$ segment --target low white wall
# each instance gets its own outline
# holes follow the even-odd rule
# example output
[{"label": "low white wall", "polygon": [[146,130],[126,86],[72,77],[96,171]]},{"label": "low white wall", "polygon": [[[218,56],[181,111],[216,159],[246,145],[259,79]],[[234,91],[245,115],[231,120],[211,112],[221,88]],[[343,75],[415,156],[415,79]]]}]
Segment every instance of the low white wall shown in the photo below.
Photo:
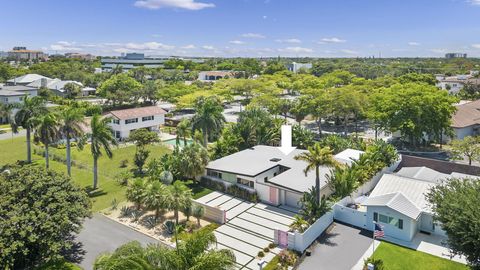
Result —
[{"label": "low white wall", "polygon": [[367,215],[367,213],[362,211],[358,211],[358,210],[347,207],[340,204],[336,204],[333,206],[334,212],[334,219],[344,223],[350,224],[357,227],[365,229],[367,229],[366,219]]},{"label": "low white wall", "polygon": [[203,203],[194,200],[194,204],[201,205],[204,209],[204,214],[203,218],[214,222],[220,224],[225,224],[226,222],[226,211],[221,209],[218,207],[213,207]]},{"label": "low white wall", "polygon": [[[330,211],[321,217],[310,226],[307,230],[302,233],[298,232],[288,232],[288,249],[292,249],[303,253],[332,223],[333,221],[333,211]],[[278,244],[278,237],[274,237],[275,244]],[[277,230],[275,230],[274,235],[278,235]]]}]

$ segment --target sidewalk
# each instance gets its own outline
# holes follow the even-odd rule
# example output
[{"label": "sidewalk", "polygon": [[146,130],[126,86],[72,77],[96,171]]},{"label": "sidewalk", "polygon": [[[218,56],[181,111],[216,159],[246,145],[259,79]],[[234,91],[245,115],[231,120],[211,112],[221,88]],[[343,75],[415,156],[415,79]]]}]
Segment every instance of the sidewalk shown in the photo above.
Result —
[{"label": "sidewalk", "polygon": [[365,253],[363,255],[359,260],[356,265],[351,268],[351,270],[363,270],[364,265],[364,261],[371,257],[374,252],[381,242],[377,240],[375,240],[375,243],[372,243]]}]

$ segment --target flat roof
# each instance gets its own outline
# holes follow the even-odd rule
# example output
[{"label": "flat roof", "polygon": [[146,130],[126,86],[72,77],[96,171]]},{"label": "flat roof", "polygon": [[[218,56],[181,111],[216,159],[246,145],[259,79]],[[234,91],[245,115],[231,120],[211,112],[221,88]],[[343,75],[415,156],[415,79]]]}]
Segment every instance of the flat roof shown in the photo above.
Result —
[{"label": "flat roof", "polygon": [[[305,161],[295,160],[294,157],[308,150],[296,149],[287,155],[280,151],[278,147],[261,145],[256,146],[210,162],[206,167],[208,169],[247,176],[254,177],[266,171],[274,168],[278,166],[285,167],[285,171],[268,180],[268,182],[284,188],[300,192],[305,192],[315,185],[315,172],[312,171],[305,175],[304,170],[308,164]],[[320,181],[321,187],[325,186],[327,181],[326,175],[330,173],[330,168],[324,166],[320,168]],[[345,163],[344,159],[349,152],[345,153],[342,152],[334,156],[339,162]],[[342,158],[336,158],[339,154]]]}]

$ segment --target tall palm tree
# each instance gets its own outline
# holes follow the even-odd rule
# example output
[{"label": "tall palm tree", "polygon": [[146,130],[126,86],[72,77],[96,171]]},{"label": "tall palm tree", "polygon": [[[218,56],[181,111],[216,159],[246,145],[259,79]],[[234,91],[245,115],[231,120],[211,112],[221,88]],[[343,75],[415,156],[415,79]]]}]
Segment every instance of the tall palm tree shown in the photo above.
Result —
[{"label": "tall palm tree", "polygon": [[294,215],[294,219],[292,223],[288,227],[292,230],[296,230],[302,233],[309,227],[309,224],[302,216],[298,215]]},{"label": "tall palm tree", "polygon": [[82,109],[78,108],[70,107],[65,107],[60,113],[59,117],[62,122],[60,130],[62,134],[66,140],[66,149],[67,171],[68,175],[71,176],[71,143],[70,145],[72,139],[79,138],[83,136],[83,132],[82,125],[84,122],[84,113]]},{"label": "tall palm tree", "polygon": [[234,269],[235,261],[235,257],[232,251],[227,249],[216,250],[211,248],[216,242],[215,235],[210,231],[200,231],[191,234],[178,244],[175,249],[168,248],[159,244],[151,244],[145,248],[138,242],[132,242],[125,244],[110,254],[103,254],[96,258],[94,265],[94,270],[131,269],[154,269],[177,270],[194,270],[198,269],[207,270],[221,270]]},{"label": "tall palm tree", "polygon": [[191,190],[181,181],[176,180],[170,187],[169,185],[169,197],[170,195],[169,202],[169,208],[174,211],[174,215],[177,226],[179,222],[179,217],[178,213],[180,210],[185,208],[191,204],[192,194]]},{"label": "tall palm tree", "polygon": [[169,191],[165,185],[158,181],[154,181],[148,185],[143,198],[144,203],[149,210],[155,210],[155,222],[157,222],[160,212],[168,206],[167,199],[168,201],[168,193]]},{"label": "tall palm tree", "polygon": [[176,129],[177,137],[177,146],[181,137],[183,140],[183,146],[185,147],[187,144],[187,139],[186,139],[190,134],[190,127],[191,125],[189,120],[188,119],[184,119],[177,125]]},{"label": "tall palm tree", "polygon": [[56,115],[52,113],[48,113],[33,119],[35,130],[34,135],[34,139],[36,142],[40,142],[44,145],[45,149],[45,159],[46,169],[49,169],[49,145],[55,142],[59,139],[59,124]]},{"label": "tall palm tree", "polygon": [[113,135],[113,132],[109,125],[111,120],[108,118],[101,118],[101,116],[97,114],[92,116],[90,125],[91,131],[89,134],[91,146],[91,153],[93,157],[93,172],[94,176],[93,183],[93,190],[97,189],[98,181],[98,160],[102,155],[102,149],[108,157],[112,159],[113,153],[110,145],[118,145]]},{"label": "tall palm tree", "polygon": [[225,121],[223,114],[223,108],[219,99],[213,96],[205,98],[203,97],[198,98],[195,104],[195,108],[196,112],[192,120],[192,126],[194,130],[199,129],[202,131],[203,137],[203,146],[207,148],[209,131],[217,131],[221,130]]},{"label": "tall palm tree", "polygon": [[333,167],[339,163],[334,159],[332,151],[329,147],[322,148],[319,143],[315,143],[312,147],[308,147],[308,151],[301,153],[294,157],[296,161],[297,160],[301,160],[307,162],[307,166],[304,170],[306,177],[310,171],[315,170],[316,176],[315,183],[315,187],[317,195],[317,199],[320,199],[320,174],[319,170],[320,166],[324,166]]},{"label": "tall palm tree", "polygon": [[39,96],[31,97],[25,96],[22,103],[18,104],[19,108],[14,117],[14,124],[12,127],[12,132],[18,132],[18,127],[23,127],[26,131],[27,155],[27,162],[31,164],[31,136],[34,126],[33,120],[37,117],[47,113],[48,111],[46,107],[45,100]]}]

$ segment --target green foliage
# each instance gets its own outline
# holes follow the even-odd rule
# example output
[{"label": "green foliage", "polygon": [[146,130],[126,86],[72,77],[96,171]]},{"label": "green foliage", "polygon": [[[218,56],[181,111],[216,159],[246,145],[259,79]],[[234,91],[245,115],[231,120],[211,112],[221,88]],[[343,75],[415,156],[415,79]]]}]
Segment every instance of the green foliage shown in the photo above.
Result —
[{"label": "green foliage", "polygon": [[344,137],[337,135],[330,135],[323,137],[319,142],[322,147],[328,147],[332,150],[334,154],[337,154],[347,149],[355,149],[363,151],[366,149],[366,144],[361,138],[359,139],[350,136],[348,137]]},{"label": "green foliage", "polygon": [[143,170],[143,166],[144,166],[146,161],[148,157],[150,152],[142,147],[143,148],[138,149],[135,154],[134,157],[134,163],[137,168],[137,172],[141,174]]},{"label": "green foliage", "polygon": [[150,131],[144,128],[140,128],[142,129],[137,129],[131,132],[130,132],[129,136],[127,140],[129,142],[133,142],[139,148],[143,148],[147,145],[155,143],[160,142],[160,140],[157,133],[152,131]]},{"label": "green foliage", "polygon": [[86,193],[72,183],[69,178],[52,171],[47,171],[37,166],[11,167],[0,175],[0,216],[9,217],[0,219],[0,250],[0,267],[8,269],[19,269],[30,268],[63,259],[65,254],[75,255],[74,242],[74,234],[79,232],[84,219],[89,216],[90,202]]},{"label": "green foliage", "polygon": [[296,215],[295,214],[294,219],[290,225],[289,226],[290,229],[294,231],[298,231],[298,232],[302,233],[308,228],[310,224],[301,216],[300,215]]},{"label": "green foliage", "polygon": [[365,260],[364,261],[364,268],[362,269],[368,270],[367,266],[368,264],[372,264],[373,265],[375,270],[384,270],[385,268],[382,260],[380,259],[375,259],[371,257]]},{"label": "green foliage", "polygon": [[315,136],[313,132],[299,125],[294,125],[292,128],[292,140],[293,140],[292,144],[298,148],[301,149],[306,149],[310,146],[314,144],[314,136]]},{"label": "green foliage", "polygon": [[181,151],[177,152],[176,156],[174,157],[176,170],[183,178],[188,179],[196,179],[196,177],[203,174],[205,170],[205,168],[209,161],[208,156],[208,151],[198,143],[193,143],[183,147]]},{"label": "green foliage", "polygon": [[140,209],[144,200],[145,195],[145,191],[146,185],[143,179],[139,178],[129,185],[126,191],[126,199],[132,202],[136,205],[137,210],[141,210]]},{"label": "green foliage", "polygon": [[101,97],[105,98],[114,105],[121,105],[132,100],[138,96],[141,89],[142,85],[134,79],[130,77],[124,73],[116,74],[105,81],[98,87],[97,92]]},{"label": "green foliage", "polygon": [[448,238],[447,242],[450,249],[456,254],[464,255],[467,260],[473,269],[480,269],[480,263],[480,233],[480,211],[477,210],[480,203],[480,182],[476,179],[452,179],[441,185],[433,187],[427,195],[427,199],[432,206],[435,220],[441,222],[442,229],[446,232]]},{"label": "green foliage", "polygon": [[319,218],[325,214],[331,211],[331,204],[324,195],[318,200],[318,194],[315,187],[312,187],[308,192],[304,192],[301,199],[300,198],[299,204],[301,208],[299,213],[303,219],[307,221],[308,224],[312,224]]},{"label": "green foliage", "polygon": [[327,175],[327,182],[329,186],[335,193],[335,197],[342,198],[348,196],[359,187],[359,182],[357,178],[357,170],[353,169],[349,167],[341,166],[337,166],[335,169],[331,170],[329,175]]},{"label": "green foliage", "polygon": [[195,106],[195,110],[196,112],[192,119],[192,126],[193,130],[201,130],[203,137],[203,146],[207,147],[209,136],[221,130],[225,121],[225,119],[222,113],[223,109],[222,105],[219,99],[215,97],[209,97],[205,98],[201,97],[196,100]]},{"label": "green foliage", "polygon": [[202,206],[198,205],[195,204],[192,209],[192,216],[196,218],[197,220],[197,225],[200,226],[200,220],[204,215],[205,210],[204,209]]},{"label": "green foliage", "polygon": [[451,150],[452,158],[458,160],[462,160],[466,157],[469,161],[469,165],[471,165],[472,161],[478,161],[480,158],[480,141],[478,137],[467,136],[460,140],[453,140],[451,143]]},{"label": "green foliage", "polygon": [[176,248],[172,249],[159,245],[150,245],[143,248],[139,242],[130,242],[120,247],[114,252],[110,254],[105,254],[98,257],[95,262],[94,267],[95,270],[132,269],[169,269],[184,270],[193,269],[216,270],[222,270],[231,269],[235,264],[235,255],[229,250],[224,249],[220,250],[210,250],[209,248],[216,243],[215,235],[211,232],[207,231],[198,231],[185,236],[178,244]]}]

